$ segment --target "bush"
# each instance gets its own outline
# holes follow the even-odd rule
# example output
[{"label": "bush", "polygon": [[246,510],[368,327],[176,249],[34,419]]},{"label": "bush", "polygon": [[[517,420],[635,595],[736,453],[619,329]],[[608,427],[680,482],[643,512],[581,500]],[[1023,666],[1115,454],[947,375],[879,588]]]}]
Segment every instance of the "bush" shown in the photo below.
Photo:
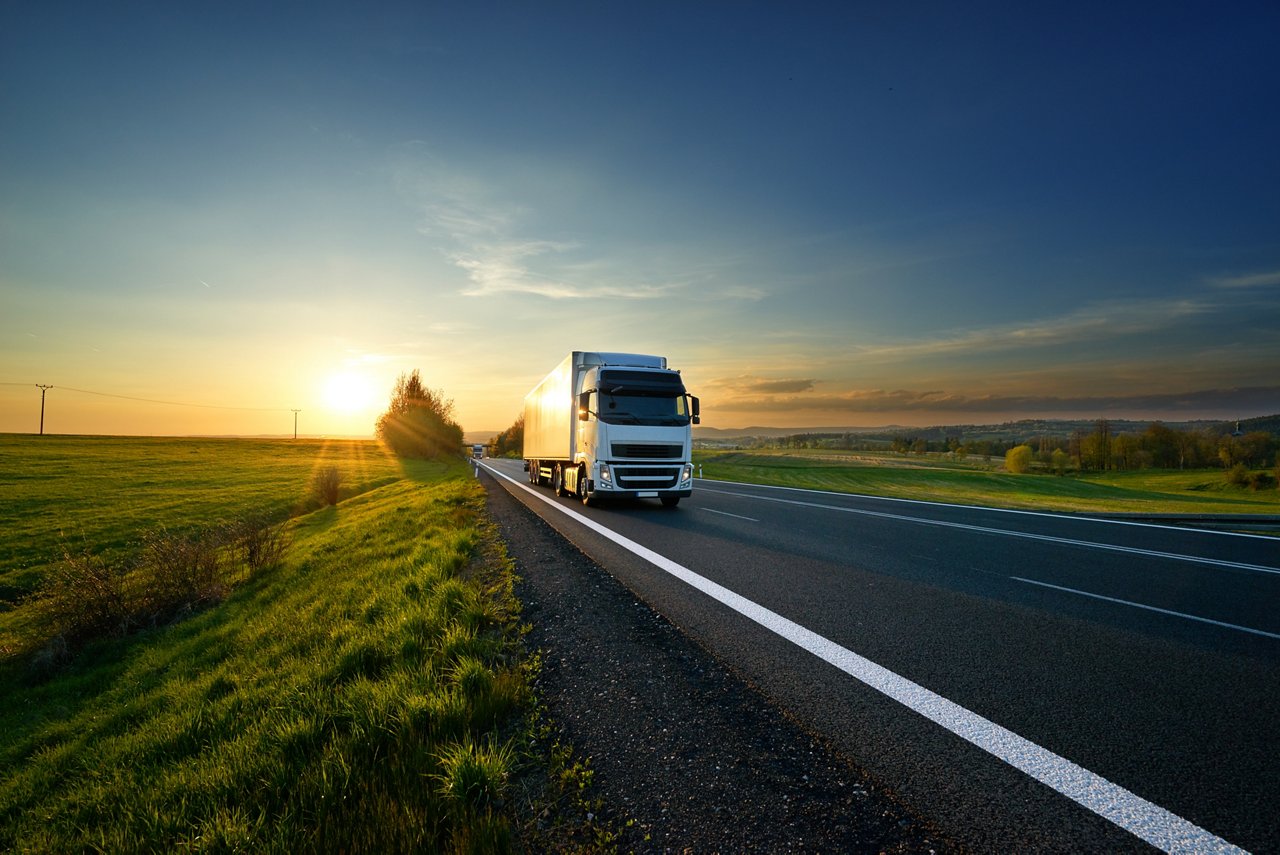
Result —
[{"label": "bush", "polygon": [[342,476],[339,470],[333,466],[328,466],[317,471],[314,475],[312,481],[312,488],[315,495],[324,505],[334,506],[338,503],[340,490],[342,482]]},{"label": "bush", "polygon": [[1249,487],[1253,490],[1257,491],[1274,487],[1276,483],[1275,479],[1269,472],[1262,471],[1252,473],[1249,479]]},{"label": "bush", "polygon": [[235,557],[245,565],[249,574],[254,574],[279,562],[287,545],[287,529],[284,522],[273,522],[264,516],[245,520],[231,527],[229,531],[229,538]]},{"label": "bush", "polygon": [[1242,463],[1237,463],[1229,468],[1225,475],[1227,483],[1233,486],[1243,487],[1249,483],[1250,475],[1246,466]]},{"label": "bush", "polygon": [[124,589],[125,570],[121,565],[107,563],[101,558],[86,552],[75,554],[64,550],[64,560],[47,575],[34,595],[34,608],[46,638],[74,642],[125,631],[129,620],[129,612]]},{"label": "bush", "polygon": [[139,587],[138,607],[153,620],[164,614],[177,613],[203,603],[216,602],[226,595],[228,587],[224,556],[224,540],[211,530],[189,537],[172,535],[162,528],[144,535],[142,555],[136,582]]},{"label": "bush", "polygon": [[1015,474],[1024,474],[1030,469],[1033,452],[1028,445],[1018,445],[1006,452],[1005,459],[1005,466],[1008,471]]}]

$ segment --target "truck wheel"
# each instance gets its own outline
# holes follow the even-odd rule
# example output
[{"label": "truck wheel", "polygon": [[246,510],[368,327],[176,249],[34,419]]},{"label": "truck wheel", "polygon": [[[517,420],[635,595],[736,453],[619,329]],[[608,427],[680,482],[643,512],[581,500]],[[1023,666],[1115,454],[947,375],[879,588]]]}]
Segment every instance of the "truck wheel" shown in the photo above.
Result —
[{"label": "truck wheel", "polygon": [[661,497],[661,503],[666,508],[675,508],[678,504],[680,500],[680,497],[677,496],[673,497]]},{"label": "truck wheel", "polygon": [[578,496],[585,506],[592,506],[594,502],[589,493],[588,473],[585,467],[579,468],[578,485]]},{"label": "truck wheel", "polygon": [[538,465],[537,461],[528,461],[528,482],[535,487],[539,485]]},{"label": "truck wheel", "polygon": [[556,496],[563,496],[568,495],[564,489],[564,483],[563,468],[559,465],[553,466],[552,483],[552,489]]}]

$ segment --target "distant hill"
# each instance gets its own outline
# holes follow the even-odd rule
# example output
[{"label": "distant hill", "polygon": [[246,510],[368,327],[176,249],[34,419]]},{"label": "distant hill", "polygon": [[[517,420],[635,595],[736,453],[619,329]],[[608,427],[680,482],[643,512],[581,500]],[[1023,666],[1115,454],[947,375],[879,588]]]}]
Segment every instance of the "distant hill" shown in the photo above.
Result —
[{"label": "distant hill", "polygon": [[[1280,435],[1280,415],[1271,415],[1239,420],[1239,425],[1241,432],[1248,433],[1258,431],[1265,432],[1275,435]],[[1234,423],[1231,428],[1234,430]]]},{"label": "distant hill", "polygon": [[[876,427],[802,427],[786,428],[755,426],[737,429],[720,429],[700,426],[692,428],[695,440],[710,443],[730,442],[755,438],[768,439],[805,434],[832,435],[852,434],[862,438],[890,440],[903,436],[937,441],[955,438],[963,440],[1030,439],[1042,436],[1067,437],[1078,430],[1089,434],[1096,428],[1097,418],[1075,420],[1055,419],[1031,419],[984,425],[967,424],[918,427],[891,425]],[[1234,421],[1208,420],[1162,421],[1168,427],[1178,430],[1207,430],[1214,433],[1231,433],[1237,428]],[[1280,436],[1280,414],[1239,420],[1240,430],[1245,433],[1260,431]],[[1108,419],[1113,433],[1141,433],[1155,420]]]}]

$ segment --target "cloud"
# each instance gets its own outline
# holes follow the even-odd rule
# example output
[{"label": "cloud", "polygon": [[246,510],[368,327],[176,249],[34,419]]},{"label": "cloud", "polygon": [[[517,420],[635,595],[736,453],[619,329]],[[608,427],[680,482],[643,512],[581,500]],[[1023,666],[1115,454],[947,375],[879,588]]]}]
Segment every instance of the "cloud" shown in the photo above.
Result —
[{"label": "cloud", "polygon": [[1113,301],[1096,304],[1057,318],[1048,318],[1029,323],[1003,325],[960,332],[934,339],[890,344],[854,346],[853,357],[860,359],[906,359],[918,357],[945,356],[1084,343],[1159,331],[1186,319],[1211,312],[1214,307],[1202,300],[1162,300]]},{"label": "cloud", "polygon": [[721,394],[737,396],[791,394],[810,392],[819,381],[814,378],[768,378],[747,374],[708,380],[705,384],[706,388],[719,391]]},{"label": "cloud", "polygon": [[785,379],[781,380],[761,381],[747,386],[746,391],[750,393],[763,394],[780,394],[806,392],[811,391],[817,381],[813,379]]},{"label": "cloud", "polygon": [[465,272],[472,285],[461,292],[463,296],[478,297],[518,293],[532,294],[556,300],[573,299],[603,299],[647,300],[663,296],[677,286],[636,283],[603,283],[588,285],[575,284],[562,278],[533,270],[530,261],[549,254],[562,253],[574,248],[572,244],[543,241],[524,241],[488,246],[479,246],[452,256],[452,261]]},{"label": "cloud", "polygon": [[1174,393],[1097,396],[971,395],[941,391],[879,390],[857,390],[839,394],[795,397],[733,398],[708,402],[706,409],[729,412],[772,412],[823,411],[833,413],[919,412],[942,413],[1021,413],[1078,412],[1087,414],[1121,410],[1130,411],[1196,412],[1231,410],[1247,413],[1280,411],[1280,386],[1213,389]]},{"label": "cloud", "polygon": [[[447,258],[466,274],[469,284],[459,292],[466,297],[478,298],[515,294],[528,294],[555,300],[605,299],[646,300],[660,297],[682,286],[674,282],[655,282],[597,275],[609,264],[580,257],[584,249],[578,241],[550,239],[529,235],[522,229],[532,213],[526,206],[503,199],[493,183],[445,161],[430,151],[424,143],[416,142],[400,147],[394,155],[393,179],[401,195],[420,212],[419,233],[436,240]],[[587,270],[589,285],[576,278]]]},{"label": "cloud", "polygon": [[1246,275],[1218,277],[1208,280],[1211,285],[1218,288],[1231,289],[1269,287],[1280,285],[1280,271],[1266,272]]}]

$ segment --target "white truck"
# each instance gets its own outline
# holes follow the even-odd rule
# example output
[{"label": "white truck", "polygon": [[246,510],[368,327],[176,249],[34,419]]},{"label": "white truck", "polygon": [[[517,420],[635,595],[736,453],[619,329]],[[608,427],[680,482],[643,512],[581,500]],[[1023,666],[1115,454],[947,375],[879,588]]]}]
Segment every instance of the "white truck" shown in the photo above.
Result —
[{"label": "white truck", "polygon": [[693,479],[691,425],[699,423],[699,400],[687,393],[679,372],[668,368],[665,357],[639,354],[573,351],[526,396],[524,411],[524,456],[530,484],[551,486],[558,495],[574,495],[589,505],[603,499],[658,498],[665,507],[675,507],[681,498],[691,496]]}]

